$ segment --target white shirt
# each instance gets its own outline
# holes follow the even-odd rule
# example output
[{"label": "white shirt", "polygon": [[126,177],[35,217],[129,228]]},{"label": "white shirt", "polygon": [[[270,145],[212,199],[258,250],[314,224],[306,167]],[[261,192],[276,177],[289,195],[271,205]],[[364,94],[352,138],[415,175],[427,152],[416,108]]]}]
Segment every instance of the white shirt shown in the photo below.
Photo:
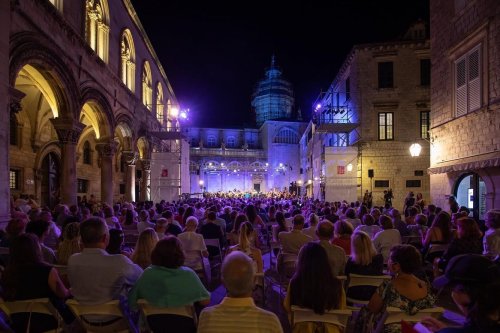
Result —
[{"label": "white shirt", "polygon": [[178,239],[182,242],[185,258],[184,265],[193,269],[197,270],[202,268],[201,257],[201,251],[207,251],[207,249],[202,235],[191,231],[187,231],[178,235]]},{"label": "white shirt", "polygon": [[141,234],[142,232],[143,231],[148,228],[153,228],[154,230],[154,224],[148,221],[142,221],[137,224],[138,233]]},{"label": "white shirt", "polygon": [[354,230],[357,231],[362,231],[368,234],[370,238],[372,238],[373,239],[376,234],[382,230],[383,229],[379,226],[375,225],[367,226],[369,225],[360,225]]},{"label": "white shirt", "polygon": [[220,304],[210,307],[205,308],[201,313],[197,333],[282,333],[283,331],[279,320],[274,313],[264,310],[256,306],[252,298],[235,298],[225,297]]},{"label": "white shirt", "polygon": [[310,237],[315,241],[319,239],[316,233],[317,226],[312,226],[307,228],[306,228],[302,230],[302,233]]},{"label": "white shirt", "polygon": [[398,244],[401,244],[401,237],[400,232],[396,229],[386,229],[388,230],[383,230],[379,232],[375,235],[373,239],[373,243],[378,253],[382,254],[384,258],[384,263],[386,263],[389,257],[391,247]]}]

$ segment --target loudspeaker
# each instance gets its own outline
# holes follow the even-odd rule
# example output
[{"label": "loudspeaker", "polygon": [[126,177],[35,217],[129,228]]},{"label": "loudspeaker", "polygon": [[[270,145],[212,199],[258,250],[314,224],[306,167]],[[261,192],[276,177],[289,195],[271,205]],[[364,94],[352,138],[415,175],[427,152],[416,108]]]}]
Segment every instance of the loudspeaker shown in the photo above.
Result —
[{"label": "loudspeaker", "polygon": [[373,169],[369,169],[368,172],[368,176],[369,178],[373,178],[374,176],[374,170]]}]

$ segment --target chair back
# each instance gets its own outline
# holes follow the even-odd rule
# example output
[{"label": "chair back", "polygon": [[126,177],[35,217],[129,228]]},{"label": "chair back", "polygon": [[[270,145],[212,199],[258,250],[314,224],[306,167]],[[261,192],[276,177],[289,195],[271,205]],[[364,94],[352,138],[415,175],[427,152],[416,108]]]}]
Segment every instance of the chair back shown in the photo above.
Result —
[{"label": "chair back", "polygon": [[27,314],[35,313],[49,316],[54,318],[55,322],[57,325],[56,329],[45,332],[58,332],[62,331],[62,320],[55,309],[50,302],[48,298],[41,298],[37,299],[14,301],[4,301],[0,302],[0,309],[10,317],[14,314],[28,313]]},{"label": "chair back", "polygon": [[313,310],[300,307],[296,306],[292,306],[292,316],[291,314],[292,327],[296,324],[302,322],[316,322],[329,323],[335,325],[340,328],[344,329],[347,325],[349,318],[352,314],[352,310],[331,310],[326,312],[322,315],[316,314]]},{"label": "chair back", "polygon": [[448,248],[449,245],[447,244],[430,244],[427,254],[427,255],[438,252],[445,252]]},{"label": "chair back", "polygon": [[139,307],[141,311],[146,317],[152,315],[157,315],[168,314],[189,317],[196,321],[197,318],[195,310],[193,306],[171,307],[158,307],[153,305],[149,303],[144,299],[139,299],[137,302]]},{"label": "chair back", "polygon": [[444,313],[444,308],[439,307],[423,309],[419,310],[416,314],[412,315],[407,314],[398,308],[392,307],[387,307],[386,312],[383,317],[378,323],[373,333],[384,333],[384,325],[399,323],[403,320],[410,323],[414,323],[419,322],[423,319],[427,317],[433,317],[437,318]]},{"label": "chair back", "polygon": [[[374,276],[368,275],[350,274],[349,276],[347,289],[357,286],[366,286],[379,287],[383,282],[391,279],[391,276],[387,275],[380,275]],[[368,304],[368,301],[364,300],[357,299],[350,297],[346,297],[346,301],[355,304],[360,304],[364,305]]]},{"label": "chair back", "polygon": [[196,312],[194,306],[170,307],[158,307],[151,304],[143,299],[139,299],[137,303],[150,331],[155,333],[155,326],[162,327],[168,326],[171,330],[179,333],[195,331],[196,330],[197,320]]},{"label": "chair back", "polygon": [[[87,305],[81,304],[74,299],[70,299],[65,302],[84,328],[89,332],[122,332],[120,331],[128,332],[129,326],[127,321],[123,316],[118,300],[114,300],[106,303],[94,305]],[[87,316],[93,316],[118,317],[122,319],[116,321],[111,324],[103,326],[95,325],[88,322],[90,321],[84,318]]]},{"label": "chair back", "polygon": [[218,249],[219,255],[222,255],[222,252],[220,244],[219,239],[215,238],[216,239],[204,239],[205,244],[206,246],[210,246],[214,247]]}]

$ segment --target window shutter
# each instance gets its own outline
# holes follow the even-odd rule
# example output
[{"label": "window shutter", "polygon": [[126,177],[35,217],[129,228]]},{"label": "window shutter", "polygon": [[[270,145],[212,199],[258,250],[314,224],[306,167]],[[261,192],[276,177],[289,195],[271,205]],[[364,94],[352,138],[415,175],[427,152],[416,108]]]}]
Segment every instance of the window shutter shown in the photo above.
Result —
[{"label": "window shutter", "polygon": [[467,59],[468,65],[468,84],[469,88],[468,99],[468,106],[469,104],[468,112],[473,111],[479,109],[481,106],[481,89],[480,56],[480,49],[476,47],[469,55]]},{"label": "window shutter", "polygon": [[456,83],[455,100],[456,116],[458,117],[467,114],[467,91],[466,68],[466,58],[462,58],[455,62],[455,73]]}]

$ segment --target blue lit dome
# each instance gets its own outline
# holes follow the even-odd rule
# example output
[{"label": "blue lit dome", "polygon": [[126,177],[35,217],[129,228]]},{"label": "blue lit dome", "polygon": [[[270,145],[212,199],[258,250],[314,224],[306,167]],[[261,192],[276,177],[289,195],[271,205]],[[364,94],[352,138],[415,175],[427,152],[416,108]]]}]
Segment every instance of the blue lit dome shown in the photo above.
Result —
[{"label": "blue lit dome", "polygon": [[266,71],[266,78],[260,81],[257,85],[252,98],[252,107],[255,109],[257,126],[261,126],[266,120],[290,119],[292,116],[292,109],[294,105],[294,96],[291,83],[282,78],[282,72],[275,64],[275,58],[273,55],[271,63],[271,67]]}]

